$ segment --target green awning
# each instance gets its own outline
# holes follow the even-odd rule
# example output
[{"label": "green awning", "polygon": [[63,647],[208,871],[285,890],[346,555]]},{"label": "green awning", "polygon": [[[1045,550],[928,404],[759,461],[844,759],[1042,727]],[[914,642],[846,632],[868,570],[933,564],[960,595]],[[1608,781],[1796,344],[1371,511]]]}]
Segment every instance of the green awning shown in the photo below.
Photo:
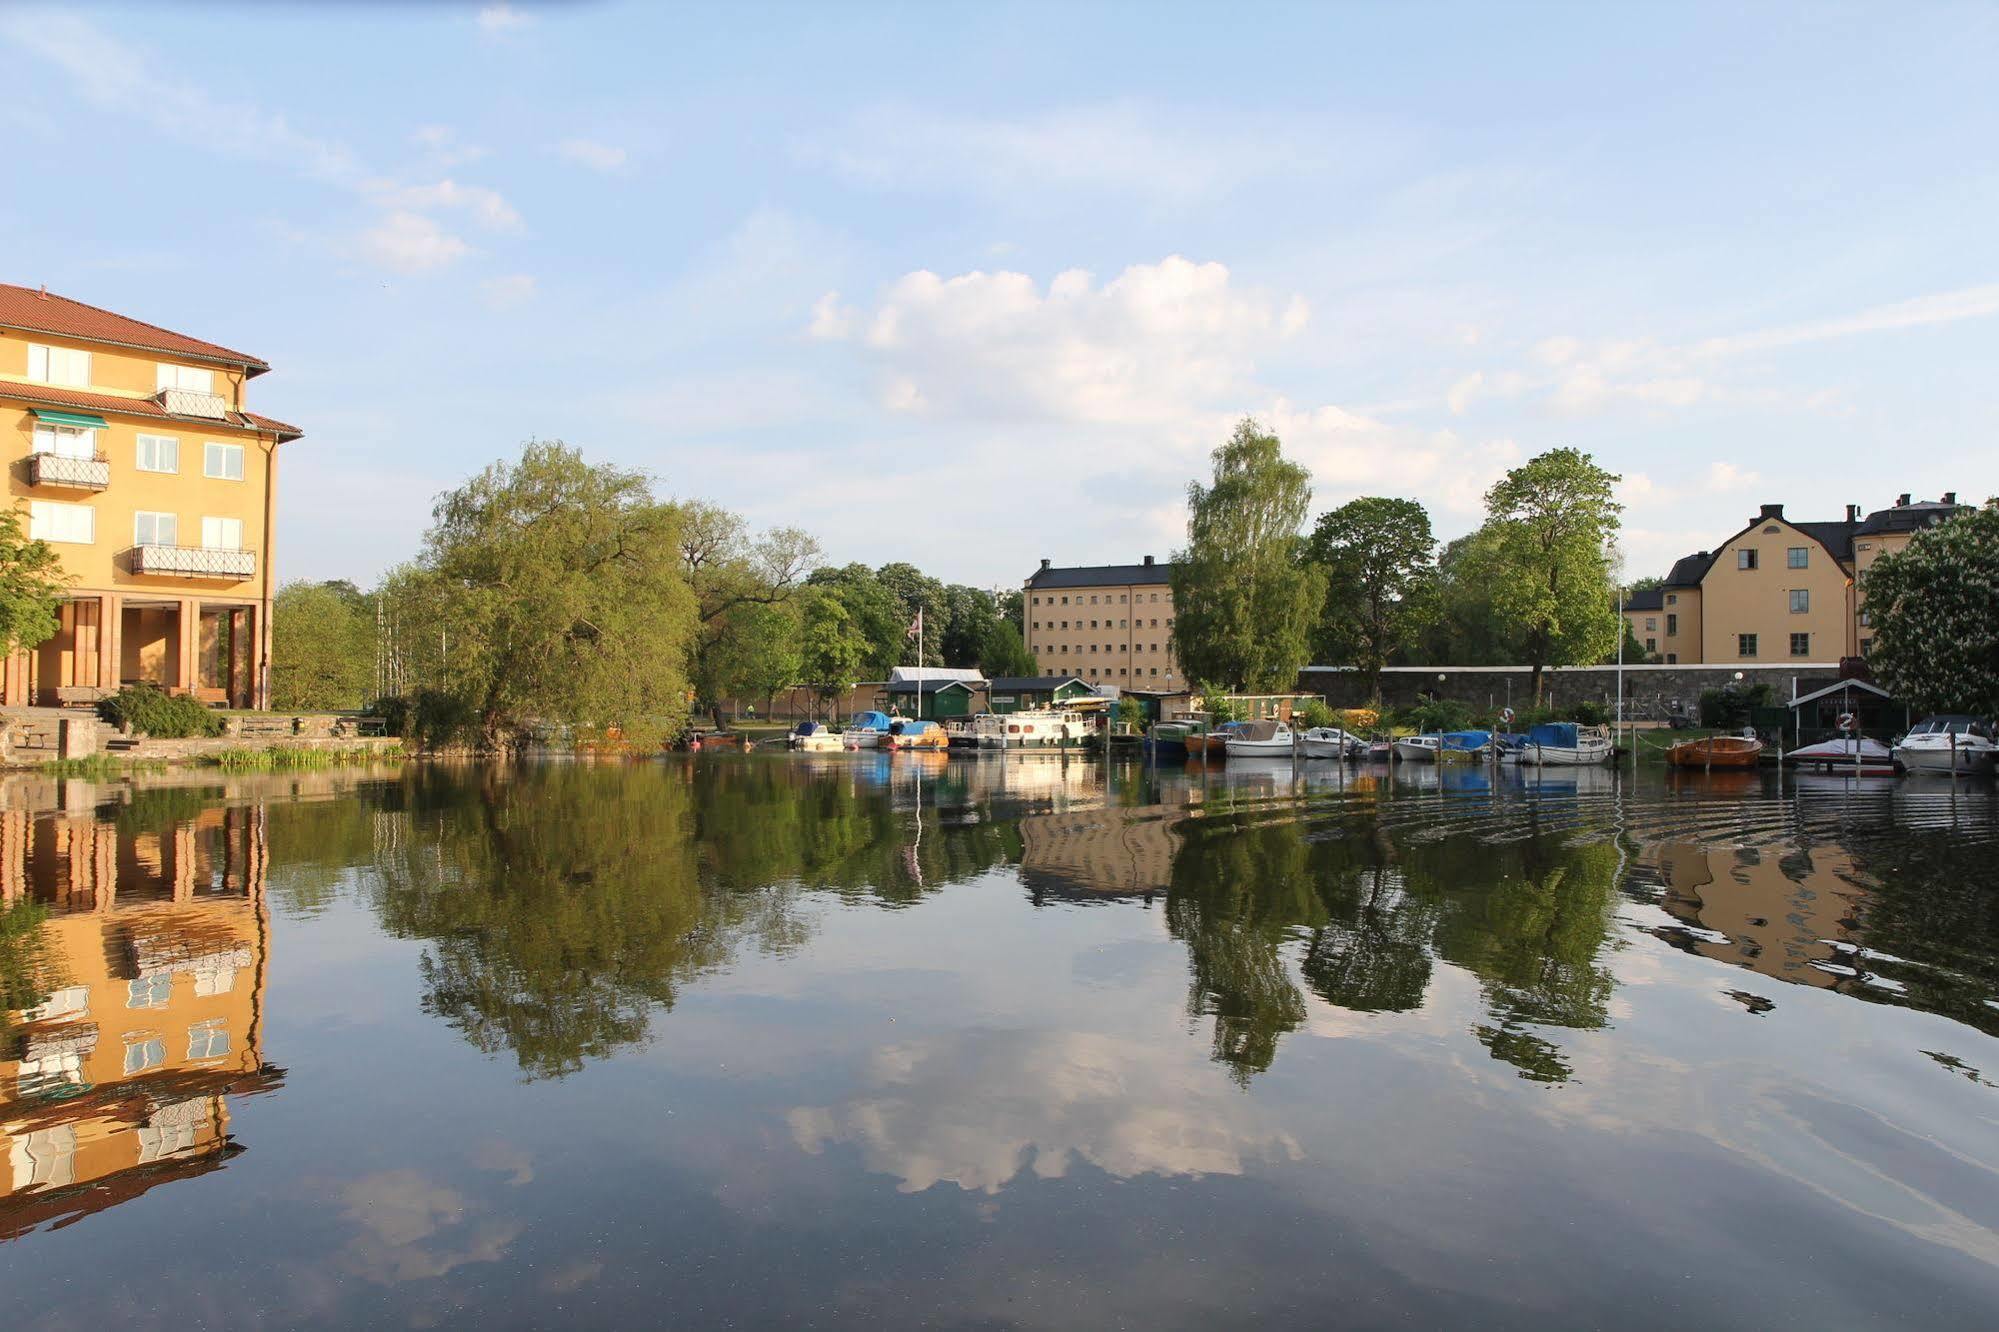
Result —
[{"label": "green awning", "polygon": [[88,429],[108,429],[108,424],[102,417],[93,414],[40,409],[32,409],[36,419],[49,424]]}]

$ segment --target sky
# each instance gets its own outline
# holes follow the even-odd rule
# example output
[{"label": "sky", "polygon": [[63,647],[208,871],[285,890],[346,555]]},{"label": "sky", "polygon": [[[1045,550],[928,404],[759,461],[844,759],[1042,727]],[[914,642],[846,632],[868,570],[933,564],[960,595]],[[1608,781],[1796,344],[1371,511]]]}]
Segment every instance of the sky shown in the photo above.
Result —
[{"label": "sky", "polygon": [[752,5],[243,4],[0,9],[0,44],[22,94],[0,102],[17,187],[0,198],[0,279],[49,289],[264,357],[249,405],[306,429],[282,454],[279,576],[368,580],[417,553],[435,496],[536,438],[653,475],[659,494],[727,504],[756,526],[803,526],[833,563],[906,560],[947,581],[1013,587],[1038,565],[1162,560],[1185,541],[1185,492],[1239,417],[1255,415],[1314,473],[1314,515],[1363,493],[1417,498],[1445,539],[1476,527],[1490,482],[1538,451],[1573,445],[1622,476],[1626,573],[1648,575],[1735,532],[1767,501],[1807,520],[1953,490],[1979,500],[1999,489],[1999,8],[1967,5]]}]

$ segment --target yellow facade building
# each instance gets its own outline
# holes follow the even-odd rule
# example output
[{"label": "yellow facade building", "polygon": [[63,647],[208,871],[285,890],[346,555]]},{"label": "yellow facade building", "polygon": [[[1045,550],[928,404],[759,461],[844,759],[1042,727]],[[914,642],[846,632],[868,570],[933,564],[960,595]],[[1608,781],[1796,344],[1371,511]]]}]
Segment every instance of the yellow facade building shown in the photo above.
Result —
[{"label": "yellow facade building", "polygon": [[1802,522],[1788,519],[1781,504],[1764,504],[1758,516],[1712,551],[1702,551],[1677,561],[1661,586],[1632,593],[1623,610],[1635,641],[1669,665],[1786,662],[1829,664],[1866,654],[1871,636],[1860,578],[1875,559],[1905,547],[1914,534],[1945,519],[1960,508],[1953,492],[1936,501],[1915,501],[1905,493],[1890,507],[1862,516],[1858,505],[1849,506],[1843,520]]},{"label": "yellow facade building", "polygon": [[30,534],[52,544],[72,581],[56,637],[32,651],[14,651],[5,661],[0,700],[13,705],[79,703],[142,680],[239,708],[267,706],[275,491],[280,445],[301,435],[297,428],[246,410],[246,384],[270,368],[258,358],[40,290],[0,284],[0,437],[10,447],[9,486]]},{"label": "yellow facade building", "polygon": [[1046,558],[1024,584],[1023,603],[1026,645],[1041,676],[1074,676],[1094,684],[1111,684],[1127,690],[1173,692],[1186,687],[1171,649],[1174,611],[1170,580],[1172,567],[1147,556],[1138,565],[1055,567]]}]

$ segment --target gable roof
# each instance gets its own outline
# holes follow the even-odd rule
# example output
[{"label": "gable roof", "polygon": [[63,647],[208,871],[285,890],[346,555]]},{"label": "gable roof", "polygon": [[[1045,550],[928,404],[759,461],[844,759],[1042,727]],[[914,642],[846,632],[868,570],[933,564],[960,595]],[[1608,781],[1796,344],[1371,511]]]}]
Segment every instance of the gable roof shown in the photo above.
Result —
[{"label": "gable roof", "polygon": [[1716,556],[1711,552],[1704,551],[1677,560],[1665,580],[1664,587],[1691,587],[1698,586],[1713,563]]},{"label": "gable roof", "polygon": [[1866,681],[1855,679],[1843,679],[1797,697],[1789,701],[1789,706],[1793,708],[1848,689],[1857,689],[1871,693],[1883,699],[1893,699],[1888,691]]},{"label": "gable roof", "polygon": [[1626,612],[1637,611],[1655,611],[1663,609],[1664,601],[1664,587],[1655,587],[1635,590],[1627,594],[1624,600],[1623,608]]},{"label": "gable roof", "polygon": [[169,413],[159,400],[103,394],[37,383],[0,381],[0,398],[150,418],[166,422],[183,422],[206,428],[220,425],[267,431],[286,441],[302,437],[301,428],[259,414],[232,410],[220,418]]},{"label": "gable roof", "polygon": [[271,368],[259,358],[48,292],[9,284],[0,284],[0,327],[122,346],[147,351],[216,362],[245,368],[252,377]]},{"label": "gable roof", "polygon": [[989,682],[990,689],[995,692],[1052,692],[1067,684],[1073,683],[1090,687],[1087,682],[1074,675],[1058,676],[1012,677],[994,677]]},{"label": "gable roof", "polygon": [[1025,581],[1029,588],[1038,589],[1133,585],[1163,585],[1170,582],[1173,564],[1151,563],[1093,566],[1045,567],[1038,570]]}]

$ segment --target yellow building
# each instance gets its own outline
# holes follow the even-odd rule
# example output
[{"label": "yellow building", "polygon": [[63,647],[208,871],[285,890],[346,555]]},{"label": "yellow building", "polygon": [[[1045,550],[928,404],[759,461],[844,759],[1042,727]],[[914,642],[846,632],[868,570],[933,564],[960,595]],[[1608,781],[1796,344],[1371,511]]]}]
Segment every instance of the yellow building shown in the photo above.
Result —
[{"label": "yellow building", "polygon": [[9,485],[31,535],[51,543],[73,581],[56,637],[34,651],[12,653],[5,661],[0,700],[8,704],[87,702],[124,684],[145,681],[235,707],[267,705],[274,507],[279,445],[300,436],[299,429],[245,410],[245,384],[270,368],[261,359],[46,292],[0,284],[0,417],[12,448]]},{"label": "yellow building", "polygon": [[1055,567],[1046,558],[1025,584],[1023,594],[1026,645],[1041,676],[1074,676],[1095,684],[1112,684],[1128,690],[1173,691],[1186,687],[1171,650],[1174,612],[1170,579],[1172,567],[1147,555],[1139,565]]},{"label": "yellow building", "polygon": [[1702,551],[1677,561],[1661,586],[1631,594],[1623,610],[1634,640],[1668,664],[1725,664],[1731,662],[1784,662],[1829,664],[1865,654],[1871,638],[1859,578],[1875,559],[1904,547],[1915,533],[1946,518],[1960,507],[1954,492],[1937,501],[1916,501],[1903,493],[1893,506],[1861,517],[1859,506],[1849,505],[1844,520],[1799,522],[1787,519],[1782,504],[1764,504],[1758,516],[1713,551]]}]

